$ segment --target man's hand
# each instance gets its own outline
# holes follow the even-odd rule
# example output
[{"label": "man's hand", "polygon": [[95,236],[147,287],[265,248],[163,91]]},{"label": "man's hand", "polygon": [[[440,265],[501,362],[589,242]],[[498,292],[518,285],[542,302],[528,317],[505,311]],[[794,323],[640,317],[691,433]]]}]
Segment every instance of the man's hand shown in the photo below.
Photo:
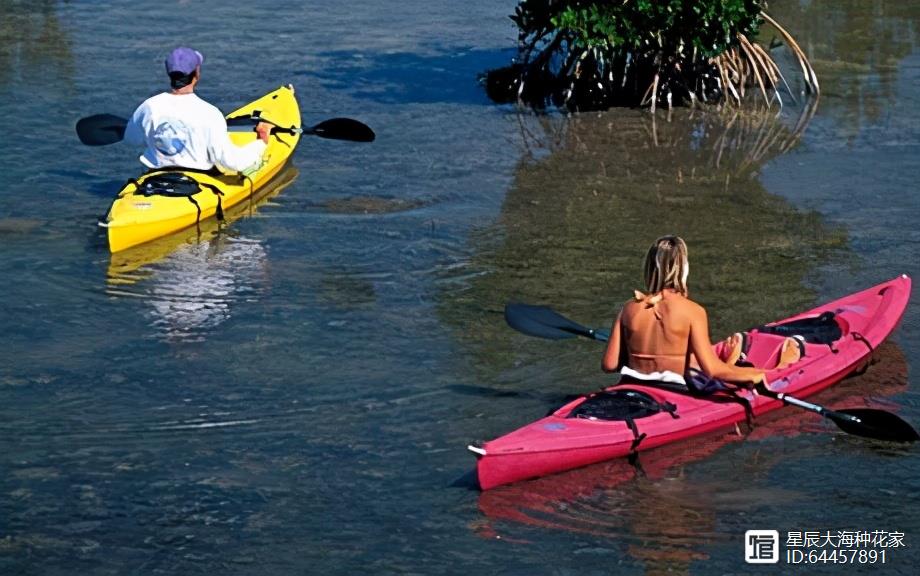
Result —
[{"label": "man's hand", "polygon": [[264,122],[259,122],[254,130],[258,133],[258,138],[267,144],[268,144],[270,135],[271,133],[272,125],[268,123]]}]

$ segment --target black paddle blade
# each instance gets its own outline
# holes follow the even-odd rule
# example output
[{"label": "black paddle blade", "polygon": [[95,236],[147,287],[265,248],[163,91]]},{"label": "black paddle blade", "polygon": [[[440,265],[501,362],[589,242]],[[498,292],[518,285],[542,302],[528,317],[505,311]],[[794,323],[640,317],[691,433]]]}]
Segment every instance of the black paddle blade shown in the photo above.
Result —
[{"label": "black paddle blade", "polygon": [[110,114],[99,114],[87,117],[79,120],[76,125],[76,130],[78,137],[83,144],[91,146],[98,146],[112,144],[122,140],[128,120],[124,118]]},{"label": "black paddle blade", "polygon": [[523,304],[508,304],[505,308],[505,319],[509,326],[518,331],[528,335],[548,339],[564,339],[579,336],[593,339],[606,340],[606,333],[597,333],[564,317],[548,307]]},{"label": "black paddle blade", "polygon": [[322,122],[304,131],[304,134],[311,134],[328,139],[346,140],[358,142],[371,142],[375,140],[375,133],[366,125],[353,119],[347,118],[334,118]]},{"label": "black paddle blade", "polygon": [[911,425],[895,414],[882,410],[866,408],[855,408],[833,411],[827,411],[826,415],[837,424],[839,428],[848,433],[861,436],[885,441],[904,442],[912,442],[920,440],[918,433]]}]

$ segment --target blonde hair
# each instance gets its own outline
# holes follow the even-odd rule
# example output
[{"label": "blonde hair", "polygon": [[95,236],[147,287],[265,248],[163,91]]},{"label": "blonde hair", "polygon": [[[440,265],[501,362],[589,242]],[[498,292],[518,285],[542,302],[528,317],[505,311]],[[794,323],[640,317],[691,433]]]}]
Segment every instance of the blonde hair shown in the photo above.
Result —
[{"label": "blonde hair", "polygon": [[658,238],[651,246],[646,254],[644,266],[644,276],[646,287],[650,294],[657,294],[668,287],[686,296],[688,295],[687,284],[687,278],[689,271],[688,251],[685,241],[677,236],[669,235]]}]

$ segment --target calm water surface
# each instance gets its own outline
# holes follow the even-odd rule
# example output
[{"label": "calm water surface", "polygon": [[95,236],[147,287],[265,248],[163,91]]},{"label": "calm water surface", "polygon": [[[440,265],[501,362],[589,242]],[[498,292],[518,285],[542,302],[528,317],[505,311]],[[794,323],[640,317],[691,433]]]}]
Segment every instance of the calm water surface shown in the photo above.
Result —
[{"label": "calm water surface", "polygon": [[[743,438],[727,434],[646,454],[639,470],[617,461],[481,494],[470,486],[468,442],[496,437],[541,415],[567,395],[603,385],[598,348],[587,342],[541,342],[515,334],[502,325],[501,308],[509,298],[546,302],[587,323],[605,324],[637,283],[641,251],[660,233],[677,232],[691,243],[694,295],[711,307],[715,335],[775,318],[902,273],[920,276],[917,174],[920,167],[920,53],[916,44],[920,7],[900,2],[773,2],[770,7],[810,54],[825,91],[819,101],[788,106],[781,116],[681,110],[653,118],[641,111],[539,117],[490,104],[476,84],[477,72],[509,62],[516,32],[507,18],[515,2],[264,2],[255,7],[193,2],[0,2],[0,165],[6,175],[0,209],[0,574],[386,573],[582,574],[745,573],[740,540],[745,529],[903,531],[910,548],[892,551],[889,565],[853,569],[864,573],[910,573],[920,558],[920,460],[916,451],[843,436],[809,415],[787,411]],[[125,179],[137,173],[136,151],[125,147],[81,148],[72,131],[76,118],[100,112],[128,115],[140,100],[161,89],[163,54],[181,41],[206,54],[200,93],[226,111],[284,82],[296,85],[306,123],[344,115],[369,123],[379,136],[371,146],[304,138],[287,173],[256,202],[232,214],[228,225],[112,258],[95,223]],[[920,398],[909,382],[920,356],[920,308],[913,306],[870,370],[818,398],[834,406],[879,405],[920,423]]]}]

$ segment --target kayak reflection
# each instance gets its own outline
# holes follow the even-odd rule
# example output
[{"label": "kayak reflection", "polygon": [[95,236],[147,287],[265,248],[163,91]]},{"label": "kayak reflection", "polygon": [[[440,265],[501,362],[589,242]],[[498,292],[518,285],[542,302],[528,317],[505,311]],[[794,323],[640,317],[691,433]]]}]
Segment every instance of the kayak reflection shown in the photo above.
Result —
[{"label": "kayak reflection", "polygon": [[149,307],[147,315],[159,334],[169,340],[202,341],[209,332],[231,317],[231,306],[238,302],[257,298],[267,277],[265,268],[267,259],[265,248],[256,240],[221,234],[197,244],[183,246],[158,265],[149,283],[144,300]]},{"label": "kayak reflection", "polygon": [[133,297],[141,299],[148,307],[146,315],[159,336],[170,341],[201,341],[211,331],[231,317],[233,307],[237,302],[250,301],[259,297],[267,280],[267,252],[260,240],[243,236],[227,226],[241,217],[254,215],[257,210],[294,181],[298,173],[295,167],[289,167],[261,194],[227,211],[223,225],[213,219],[203,223],[198,229],[193,228],[128,250],[112,254],[108,270],[106,292],[113,297]]},{"label": "kayak reflection", "polygon": [[[479,507],[486,519],[475,528],[480,536],[515,541],[526,539],[524,526],[580,533],[624,543],[629,556],[645,567],[646,573],[688,573],[692,562],[709,558],[707,548],[724,539],[724,526],[720,529],[720,515],[747,511],[756,506],[805,497],[795,490],[800,486],[764,485],[757,481],[740,481],[739,469],[745,478],[778,477],[774,470],[784,461],[804,457],[805,448],[787,447],[772,453],[765,450],[747,451],[748,459],[739,463],[735,454],[729,463],[710,457],[728,445],[780,437],[792,438],[805,432],[834,433],[834,429],[812,414],[787,408],[758,419],[753,430],[716,434],[643,452],[634,465],[625,459],[610,461],[534,480],[496,488],[479,495]],[[907,364],[900,347],[888,341],[876,350],[873,361],[864,374],[850,378],[813,397],[818,402],[835,407],[866,407],[894,409],[884,398],[904,391],[907,381]],[[698,475],[693,464],[707,459],[707,470]]]}]

